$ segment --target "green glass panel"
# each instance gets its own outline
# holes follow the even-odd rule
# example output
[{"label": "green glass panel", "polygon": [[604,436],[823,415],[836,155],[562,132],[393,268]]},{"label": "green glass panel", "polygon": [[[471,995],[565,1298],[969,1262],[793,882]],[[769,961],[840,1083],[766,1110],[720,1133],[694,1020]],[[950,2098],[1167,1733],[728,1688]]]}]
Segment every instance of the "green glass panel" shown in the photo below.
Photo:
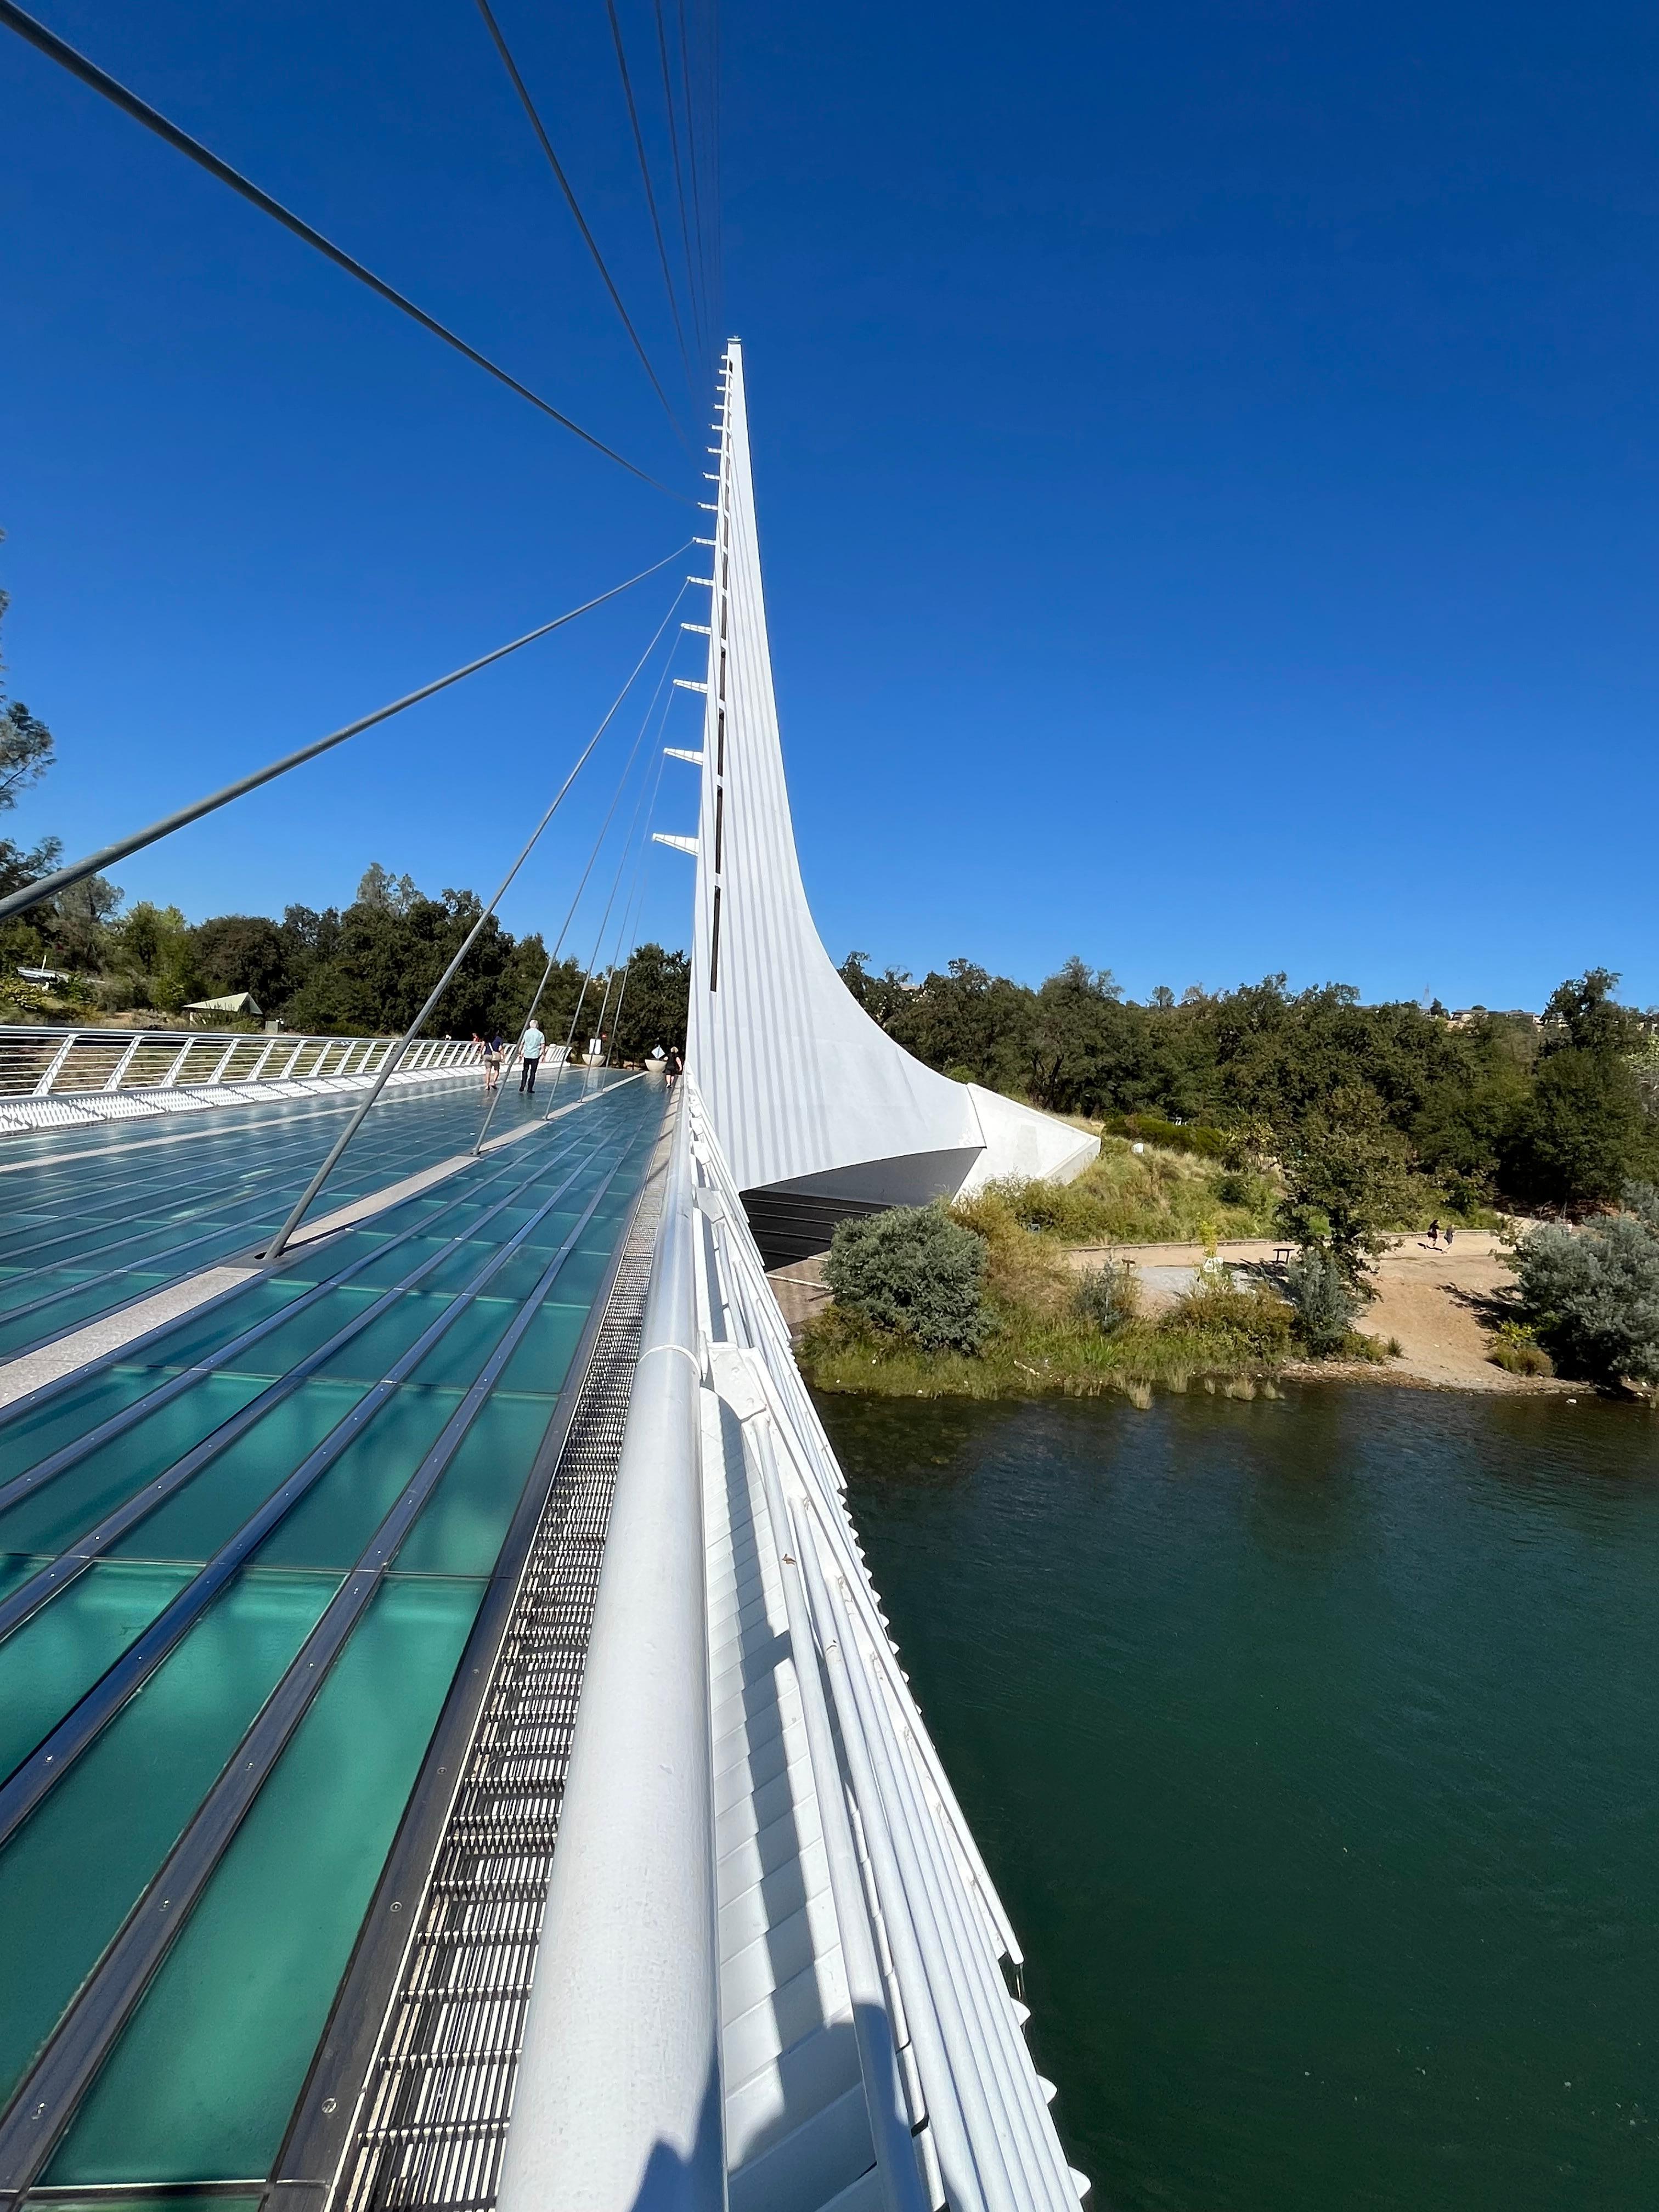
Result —
[{"label": "green glass panel", "polygon": [[318,1372],[329,1376],[371,1382],[382,1378],[422,1334],[449,1310],[453,1301],[443,1295],[429,1293],[423,1289],[404,1294],[386,1313],[331,1356]]},{"label": "green glass panel", "polygon": [[217,2189],[206,2192],[189,2187],[173,2191],[147,2189],[129,2191],[100,2188],[81,2193],[70,2191],[54,2192],[50,2197],[37,2196],[28,2201],[40,2212],[257,2212],[261,2202],[261,2191],[257,2186],[244,2192]]},{"label": "green glass panel", "polygon": [[90,2094],[46,2177],[51,2185],[264,2176],[274,2158],[474,1616],[483,1584],[409,1577],[385,1583],[243,1825]]},{"label": "green glass panel", "polygon": [[252,1576],[235,1582],[98,1739],[0,1854],[0,1923],[5,1929],[6,1968],[0,1978],[0,2103],[4,2099],[179,1835],[338,1585],[335,1575]]},{"label": "green glass panel", "polygon": [[237,1359],[234,1371],[257,1374],[268,1378],[289,1372],[295,1365],[308,1358],[331,1336],[359,1318],[381,1293],[353,1284],[333,1290],[276,1329]]},{"label": "green glass panel", "polygon": [[459,1243],[447,1261],[424,1280],[422,1288],[434,1292],[453,1293],[465,1289],[499,1253],[499,1243],[488,1241],[485,1235]]},{"label": "green glass panel", "polygon": [[258,1557],[261,1566],[351,1567],[359,1557],[441,1428],[460,1401],[460,1392],[422,1390],[406,1387],[398,1389],[263,1547]]},{"label": "green glass panel", "polygon": [[521,1304],[534,1294],[552,1259],[551,1252],[531,1248],[521,1248],[504,1266],[490,1283],[490,1296],[505,1297]]},{"label": "green glass panel", "polygon": [[415,1370],[410,1379],[417,1383],[439,1387],[468,1387],[474,1381],[507,1328],[518,1316],[518,1304],[495,1297],[482,1297],[471,1302]]},{"label": "green glass panel", "polygon": [[506,1364],[497,1384],[497,1392],[536,1393],[553,1396],[562,1388],[573,1355],[588,1316],[589,1307],[549,1304],[543,1306],[529,1323],[525,1334]]},{"label": "green glass panel", "polygon": [[49,1555],[8,1553],[0,1555],[0,1597],[49,1562]]},{"label": "green glass panel", "polygon": [[358,1385],[307,1383],[270,1410],[256,1425],[132,1530],[112,1550],[111,1557],[203,1562],[217,1552],[351,1409],[363,1394]]},{"label": "green glass panel", "polygon": [[590,1305],[599,1289],[609,1264],[612,1245],[608,1240],[601,1249],[588,1246],[585,1237],[583,1245],[572,1253],[564,1262],[556,1279],[556,1294],[562,1304]]},{"label": "green glass panel", "polygon": [[84,1694],[190,1578],[190,1570],[168,1566],[99,1564],[86,1571],[0,1645],[0,1775],[9,1774]]},{"label": "green glass panel", "polygon": [[449,1468],[394,1561],[395,1572],[488,1577],[493,1571],[501,1544],[550,1418],[551,1407],[544,1399],[491,1397],[475,1419]]},{"label": "green glass panel", "polygon": [[47,1483],[0,1516],[0,1549],[52,1551],[55,1554],[232,1417],[265,1386],[258,1379],[216,1374],[201,1379],[189,1389]]},{"label": "green glass panel", "polygon": [[191,1365],[208,1358],[240,1334],[286,1307],[304,1292],[306,1285],[273,1278],[253,1281],[223,1306],[207,1315],[183,1322],[143,1355],[148,1365],[175,1368]]}]

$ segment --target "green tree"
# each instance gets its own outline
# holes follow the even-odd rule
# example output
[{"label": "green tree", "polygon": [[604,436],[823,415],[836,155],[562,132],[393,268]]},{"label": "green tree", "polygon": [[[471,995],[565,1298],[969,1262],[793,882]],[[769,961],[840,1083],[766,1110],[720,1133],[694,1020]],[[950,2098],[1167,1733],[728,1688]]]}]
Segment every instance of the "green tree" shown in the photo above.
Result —
[{"label": "green tree", "polygon": [[1577,1212],[1614,1197],[1626,1180],[1651,1171],[1655,1164],[1655,1135],[1636,1074],[1617,1053],[1565,1046],[1542,1060],[1531,1095],[1519,1106],[1503,1139],[1501,1168],[1504,1188],[1526,1202]]},{"label": "green tree", "polygon": [[669,951],[654,942],[635,947],[623,975],[617,974],[611,995],[615,1012],[610,1018],[613,1059],[641,1063],[659,1045],[665,1051],[685,1048],[690,983],[690,962],[684,952]]},{"label": "green tree", "polygon": [[194,957],[207,995],[220,996],[248,990],[264,1013],[275,1013],[282,1008],[289,992],[287,951],[280,927],[265,915],[231,915],[212,917],[198,926],[193,933]]},{"label": "green tree", "polygon": [[1385,1229],[1396,1223],[1411,1203],[1408,1155],[1404,1139],[1389,1122],[1381,1098],[1369,1086],[1339,1085],[1325,1103],[1308,1110],[1281,1142],[1280,1160],[1286,1188],[1275,1215],[1279,1231],[1306,1251],[1316,1248],[1329,1253],[1350,1292],[1364,1295],[1367,1262],[1386,1248]]}]

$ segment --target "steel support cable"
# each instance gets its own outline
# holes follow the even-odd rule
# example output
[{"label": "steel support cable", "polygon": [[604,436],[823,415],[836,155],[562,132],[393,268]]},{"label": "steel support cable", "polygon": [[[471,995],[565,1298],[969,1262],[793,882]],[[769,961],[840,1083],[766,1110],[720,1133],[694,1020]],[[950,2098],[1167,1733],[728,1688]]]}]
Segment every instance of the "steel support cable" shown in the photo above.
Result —
[{"label": "steel support cable", "polygon": [[[599,1028],[603,1037],[611,981],[616,973],[616,962],[625,942],[629,949],[622,968],[617,1007],[611,1016],[614,1037],[634,954],[638,908],[642,892],[645,865],[651,848],[651,830],[665,759],[659,752],[648,806],[644,810],[645,835],[640,842],[633,879],[626,896],[607,979]],[[610,1054],[607,1049],[605,1064],[609,1065]],[[640,817],[636,808],[635,824]]]},{"label": "steel support cable", "polygon": [[707,356],[710,343],[696,265],[692,255],[676,106],[672,88],[665,28],[661,0],[653,0],[662,83],[668,120],[671,149],[688,281],[700,362]]},{"label": "steel support cable", "polygon": [[702,213],[702,198],[694,100],[692,93],[685,0],[676,0],[679,39],[680,77],[684,106],[688,164],[691,184],[693,229],[696,240],[706,311],[711,338],[715,329],[709,295],[709,272]]},{"label": "steel support cable", "polygon": [[[658,692],[653,695],[612,797],[611,801],[573,898],[559,940],[562,944],[597,860],[626,786],[627,780],[653,714],[666,685],[667,667],[667,664],[659,682]],[[592,977],[592,962],[584,976],[567,1036],[563,1059],[556,1065],[546,1121],[552,1118],[562,1074],[568,1063],[576,1026]],[[669,690],[663,706],[662,716],[658,726],[659,737],[674,695]]]},{"label": "steel support cable", "polygon": [[[633,843],[645,797],[645,787],[643,783],[629,829],[619,849],[617,869],[595,940],[594,948],[572,1018],[571,1032],[567,1040],[565,1059],[568,1063],[577,1022],[589,988],[595,975],[615,898]],[[597,1033],[602,1044],[604,1041],[602,1019],[605,1006],[609,1000],[609,975],[601,1006],[601,1027]],[[634,755],[630,755],[629,768],[631,771]],[[641,739],[645,735],[641,726]],[[640,741],[636,740],[635,753]],[[549,1112],[552,1110],[550,1100]]]},{"label": "steel support cable", "polygon": [[[631,672],[622,689],[601,720],[571,773],[573,780],[591,755],[624,700],[677,611],[689,586],[689,583],[681,586],[657,631]],[[599,846],[617,803],[613,798],[611,810],[607,815],[567,915],[525,1018],[524,1027],[527,1028],[534,1015],[558,957],[575,909],[575,906],[597,855]],[[501,1096],[499,1084],[494,1091],[476,1143],[472,1149],[475,1157],[481,1152]],[[669,663],[665,665],[651,702],[647,709],[645,721],[648,721],[667,674]],[[618,785],[617,798],[638,745],[637,738]]]},{"label": "steel support cable", "polygon": [[0,900],[0,921],[27,908],[258,788],[558,629],[632,587],[690,550],[690,540],[651,567],[578,607],[391,703],[166,817],[139,831],[34,881]]},{"label": "steel support cable", "polygon": [[[434,1443],[428,1449],[173,1848],[131,1916],[33,2061],[0,2122],[0,2191],[21,2191],[37,2179],[272,1770],[313,1703],[341,1650],[380,1587],[394,1556],[449,1465],[634,1145],[629,1139]],[[424,1334],[434,1341],[507,1262],[562,1194],[562,1185],[458,1296],[452,1309]]]},{"label": "steel support cable", "polygon": [[[487,905],[483,908],[394,1051],[386,1060],[371,1085],[264,1255],[268,1262],[278,1258],[329,1176],[381,1095],[390,1078],[436,1007],[477,939],[552,819],[592,750],[591,742],[568,775]],[[672,613],[672,606],[656,635],[660,635]],[[672,605],[677,607],[684,588],[683,585]]]},{"label": "steel support cable", "polygon": [[582,427],[325,236],[9,0],[0,0],[0,22],[20,36],[378,295],[589,446],[645,483],[674,498],[684,498]]},{"label": "steel support cable", "polygon": [[584,240],[640,360],[679,441],[690,454],[691,449],[678,416],[671,404],[599,246],[488,0],[476,0],[479,12]]},{"label": "steel support cable", "polygon": [[654,190],[653,184],[616,1],[606,0],[610,24],[629,116],[665,284],[690,393],[695,403],[698,396],[699,380],[693,374],[676,288],[673,283]]}]

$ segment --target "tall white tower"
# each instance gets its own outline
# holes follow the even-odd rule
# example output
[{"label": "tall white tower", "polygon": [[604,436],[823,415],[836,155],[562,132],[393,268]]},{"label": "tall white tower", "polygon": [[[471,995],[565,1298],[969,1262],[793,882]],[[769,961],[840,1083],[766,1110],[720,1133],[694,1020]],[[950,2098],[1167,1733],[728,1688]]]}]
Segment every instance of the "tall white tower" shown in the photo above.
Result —
[{"label": "tall white tower", "polygon": [[697,862],[688,1058],[769,1264],[823,1248],[837,1219],[884,1206],[921,1203],[1010,1175],[1070,1180],[1097,1154],[1097,1140],[1057,1120],[977,1086],[949,1080],[916,1061],[868,1018],[843,985],[813,926],[799,870],[781,756],[758,551],[741,347],[733,340],[724,359]]}]

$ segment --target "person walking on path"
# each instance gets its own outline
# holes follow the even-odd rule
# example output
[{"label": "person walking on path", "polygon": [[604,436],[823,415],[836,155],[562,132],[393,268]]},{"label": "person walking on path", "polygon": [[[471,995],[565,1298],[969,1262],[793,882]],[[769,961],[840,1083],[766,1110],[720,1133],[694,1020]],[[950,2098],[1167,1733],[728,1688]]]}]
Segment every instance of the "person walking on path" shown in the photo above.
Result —
[{"label": "person walking on path", "polygon": [[668,1060],[667,1077],[668,1084],[671,1089],[683,1073],[683,1059],[678,1048],[671,1048]]},{"label": "person walking on path", "polygon": [[539,1060],[545,1048],[545,1037],[533,1015],[521,1039],[520,1092],[533,1095]]},{"label": "person walking on path", "polygon": [[493,1036],[486,1049],[486,1091],[492,1091],[498,1087],[504,1054],[503,1040],[497,1035]]}]

